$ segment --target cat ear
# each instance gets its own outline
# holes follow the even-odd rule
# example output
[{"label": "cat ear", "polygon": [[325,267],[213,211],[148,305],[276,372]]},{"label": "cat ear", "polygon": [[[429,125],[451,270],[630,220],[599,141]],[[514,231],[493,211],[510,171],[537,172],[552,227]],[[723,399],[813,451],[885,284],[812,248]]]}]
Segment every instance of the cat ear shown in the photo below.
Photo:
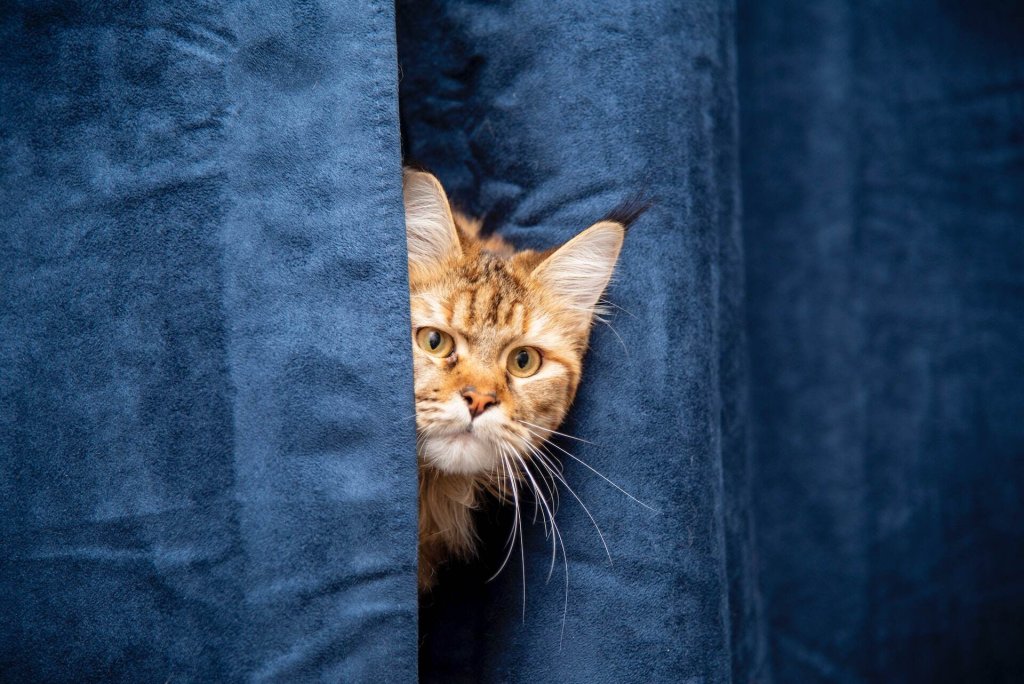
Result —
[{"label": "cat ear", "polygon": [[625,229],[621,223],[614,221],[601,221],[588,228],[566,243],[545,259],[532,273],[532,278],[549,292],[559,298],[585,318],[585,324],[589,324],[597,303],[612,275],[624,239]]},{"label": "cat ear", "polygon": [[411,266],[430,266],[461,255],[461,247],[447,197],[438,179],[429,173],[408,169],[404,169],[403,191],[406,219],[408,258]]}]

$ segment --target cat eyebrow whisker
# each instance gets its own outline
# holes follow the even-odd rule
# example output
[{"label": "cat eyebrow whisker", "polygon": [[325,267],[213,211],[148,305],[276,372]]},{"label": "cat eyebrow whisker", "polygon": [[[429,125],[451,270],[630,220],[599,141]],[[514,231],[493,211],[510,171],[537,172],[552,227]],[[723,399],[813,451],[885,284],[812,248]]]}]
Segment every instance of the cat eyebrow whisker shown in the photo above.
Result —
[{"label": "cat eyebrow whisker", "polygon": [[603,297],[598,300],[598,306],[609,306],[619,310],[634,318],[634,319],[638,319],[638,317],[630,311],[619,305]]},{"label": "cat eyebrow whisker", "polygon": [[593,315],[593,319],[607,326],[617,338],[627,358],[630,357],[629,349],[624,340],[617,330],[608,319],[596,312]]},{"label": "cat eyebrow whisker", "polygon": [[620,309],[635,318],[637,317],[624,309],[605,300],[600,300],[590,309],[578,307],[566,307],[572,310],[582,313],[589,313],[592,319],[607,326],[617,338],[625,353],[628,358],[630,356],[628,347],[622,337],[606,316],[611,316],[613,313],[604,309],[604,305],[610,305]]}]

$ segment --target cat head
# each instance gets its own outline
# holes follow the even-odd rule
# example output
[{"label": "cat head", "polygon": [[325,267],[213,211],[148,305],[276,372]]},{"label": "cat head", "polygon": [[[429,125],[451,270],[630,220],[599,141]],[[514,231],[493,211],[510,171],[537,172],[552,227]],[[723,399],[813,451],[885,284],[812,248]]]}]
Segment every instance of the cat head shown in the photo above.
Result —
[{"label": "cat head", "polygon": [[475,224],[454,213],[439,181],[429,173],[407,170],[403,176],[409,265],[416,413],[420,455],[425,465],[445,472],[467,475],[499,474],[512,453],[529,458],[533,450],[560,425],[575,395],[581,377],[581,364],[598,302],[611,277],[623,242],[627,220],[607,220],[594,224],[558,248],[542,252],[527,250],[517,252],[497,238],[481,239]]}]

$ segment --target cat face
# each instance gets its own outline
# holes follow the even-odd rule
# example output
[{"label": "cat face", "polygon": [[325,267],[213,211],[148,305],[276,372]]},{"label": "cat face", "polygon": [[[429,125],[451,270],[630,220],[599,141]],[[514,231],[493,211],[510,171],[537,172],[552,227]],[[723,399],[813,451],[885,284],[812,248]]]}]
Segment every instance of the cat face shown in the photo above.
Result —
[{"label": "cat face", "polygon": [[453,474],[498,476],[515,455],[526,458],[561,423],[575,395],[595,307],[610,278],[625,234],[622,224],[612,221],[599,222],[556,250],[516,252],[495,238],[480,240],[475,224],[453,214],[440,183],[430,174],[406,170],[404,186],[408,242],[415,391],[419,452],[425,465]]}]

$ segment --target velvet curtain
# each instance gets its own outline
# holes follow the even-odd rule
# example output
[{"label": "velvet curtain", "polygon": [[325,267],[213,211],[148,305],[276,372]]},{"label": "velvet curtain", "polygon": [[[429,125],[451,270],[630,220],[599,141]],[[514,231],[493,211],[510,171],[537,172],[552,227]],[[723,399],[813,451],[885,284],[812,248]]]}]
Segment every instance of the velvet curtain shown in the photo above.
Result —
[{"label": "velvet curtain", "polygon": [[[994,2],[724,2],[371,1],[39,2],[0,8],[0,672],[4,681],[414,681],[721,682],[1012,681],[1023,674],[1024,471],[1024,20],[1014,7]],[[540,525],[528,527],[523,552],[492,582],[510,521],[504,510],[481,511],[485,550],[478,564],[450,568],[438,590],[420,602],[416,590],[416,469],[400,170],[403,156],[434,169],[459,205],[521,246],[547,247],[566,239],[639,190],[654,202],[630,232],[609,297],[617,313],[594,331],[582,388],[564,430],[585,440],[556,442],[646,504],[640,504],[565,454],[566,478],[588,510],[564,492],[558,518],[567,552],[547,581],[551,552]]]},{"label": "velvet curtain", "polygon": [[996,1],[800,2],[742,2],[739,23],[742,162],[753,449],[757,475],[754,492],[765,621],[775,679],[781,682],[1011,682],[1024,678],[1024,584],[1024,283],[1024,5]]}]

